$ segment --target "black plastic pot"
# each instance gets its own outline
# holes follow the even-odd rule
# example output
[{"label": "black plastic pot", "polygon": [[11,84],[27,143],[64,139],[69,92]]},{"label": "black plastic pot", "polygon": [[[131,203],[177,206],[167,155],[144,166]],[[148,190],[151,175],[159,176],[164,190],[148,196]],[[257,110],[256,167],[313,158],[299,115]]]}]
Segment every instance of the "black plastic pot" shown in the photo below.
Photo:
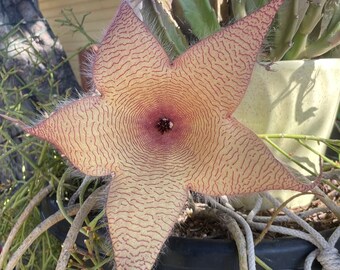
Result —
[{"label": "black plastic pot", "polygon": [[[155,269],[160,270],[239,270],[236,245],[233,241],[215,240],[190,239],[170,237],[167,243],[167,248],[165,252],[160,255],[159,266]],[[287,237],[274,240],[266,240],[260,243],[256,248],[256,255],[274,270],[294,270],[303,269],[304,261],[308,254],[315,249],[314,245],[301,239]],[[313,270],[322,269],[320,263],[314,263]],[[338,241],[336,247],[340,251],[340,241]],[[324,233],[325,236],[329,236],[332,232],[330,231]],[[257,265],[258,270],[263,268]]]},{"label": "black plastic pot", "polygon": [[[191,239],[175,237],[170,237],[166,243],[165,251],[161,253],[155,270],[239,270],[236,245],[233,241],[206,239]],[[303,269],[304,261],[308,254],[315,249],[314,245],[301,239],[288,237],[272,240],[265,240],[256,247],[256,255],[274,270],[294,270]],[[62,242],[64,241],[70,226],[67,221],[61,221],[50,229],[50,232],[58,238]],[[57,211],[58,207],[54,198],[46,198],[41,205],[41,214],[44,219]],[[79,233],[76,243],[80,248],[86,249],[84,242],[84,236]],[[314,263],[313,270],[317,270],[322,269],[319,263]],[[322,234],[328,238],[333,231],[327,231]],[[340,240],[335,247],[340,251]],[[112,269],[112,265],[107,265],[104,269]],[[106,231],[104,229],[101,234],[106,235]],[[259,265],[257,269],[263,269]]]}]

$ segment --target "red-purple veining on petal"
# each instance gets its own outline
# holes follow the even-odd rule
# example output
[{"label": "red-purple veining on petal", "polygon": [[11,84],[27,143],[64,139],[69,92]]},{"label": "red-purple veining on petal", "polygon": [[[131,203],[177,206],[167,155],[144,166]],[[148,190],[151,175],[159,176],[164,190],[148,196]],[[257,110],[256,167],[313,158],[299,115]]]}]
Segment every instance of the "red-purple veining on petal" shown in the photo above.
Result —
[{"label": "red-purple veining on petal", "polygon": [[244,95],[249,84],[251,76],[257,56],[269,27],[278,9],[285,0],[274,0],[259,10],[199,42],[174,61],[174,67],[178,70],[177,75],[185,80],[192,82],[198,87],[197,91],[205,91],[210,92],[210,99],[217,99],[220,103],[220,107],[221,113],[224,117],[229,116],[234,112]]},{"label": "red-purple veining on petal", "polygon": [[139,270],[151,269],[164,242],[178,218],[178,215],[187,197],[187,192],[181,183],[172,181],[171,177],[163,178],[152,177],[154,175],[144,175],[143,179],[133,175],[129,175],[129,170],[114,178],[110,185],[109,195],[107,202],[106,209],[112,242],[115,253],[115,262],[117,269],[141,269]]},{"label": "red-purple veining on petal", "polygon": [[207,155],[206,162],[203,162],[201,167],[196,168],[197,171],[192,175],[192,179],[187,181],[187,186],[196,191],[207,194],[218,196],[226,194],[231,195],[237,195],[270,190],[280,190],[285,189],[301,191],[307,191],[311,189],[319,183],[318,181],[311,184],[305,184],[297,181],[295,177],[278,161],[275,158],[263,141],[258,138],[253,132],[242,125],[235,118],[228,118],[220,123],[221,128],[217,132],[218,140],[210,145],[211,151],[206,151]]},{"label": "red-purple veining on petal", "polygon": [[107,31],[96,54],[93,67],[93,78],[97,88],[104,96],[112,94],[112,89],[116,92],[123,91],[128,87],[139,86],[141,82],[148,80],[157,81],[164,77],[170,65],[170,61],[166,53],[156,39],[152,35],[144,23],[140,21],[126,1],[122,1],[121,5],[116,16]]},{"label": "red-purple veining on petal", "polygon": [[116,160],[114,155],[115,151],[115,138],[116,136],[115,131],[107,127],[114,125],[113,114],[111,108],[105,105],[98,96],[89,96],[64,106],[52,114],[49,118],[42,121],[34,127],[26,128],[25,131],[30,134],[50,142],[58,149],[58,151],[67,157],[73,165],[81,171],[89,175],[98,176],[108,175],[117,170]]}]

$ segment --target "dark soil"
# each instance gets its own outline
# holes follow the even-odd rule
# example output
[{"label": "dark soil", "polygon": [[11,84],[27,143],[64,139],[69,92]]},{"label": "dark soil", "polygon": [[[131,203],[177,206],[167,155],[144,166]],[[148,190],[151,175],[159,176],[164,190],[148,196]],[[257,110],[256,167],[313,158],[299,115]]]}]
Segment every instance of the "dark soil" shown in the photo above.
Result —
[{"label": "dark soil", "polygon": [[[187,202],[186,208],[183,211],[178,222],[175,226],[172,235],[175,236],[190,238],[213,239],[226,239],[231,240],[231,236],[222,218],[227,214],[201,201],[199,196],[195,195],[194,203]],[[340,223],[337,217],[330,211],[313,214],[305,219],[309,224],[317,230],[320,231],[326,230],[340,226]],[[336,204],[340,206],[340,196],[338,192],[332,189],[327,185],[322,184],[321,188]],[[302,208],[292,209],[296,214],[315,208],[325,207],[325,205],[316,197],[310,206]],[[300,226],[293,222],[287,222],[282,224],[276,222],[275,225],[279,225],[295,229],[301,230]],[[271,216],[275,210],[273,209],[265,211],[262,211],[258,216]],[[267,239],[280,237],[284,237],[282,234],[268,233],[265,237]],[[339,188],[340,186],[339,182],[333,179],[332,183]],[[254,234],[255,238],[260,232],[255,231]],[[238,210],[246,214],[248,213],[239,209]]]}]

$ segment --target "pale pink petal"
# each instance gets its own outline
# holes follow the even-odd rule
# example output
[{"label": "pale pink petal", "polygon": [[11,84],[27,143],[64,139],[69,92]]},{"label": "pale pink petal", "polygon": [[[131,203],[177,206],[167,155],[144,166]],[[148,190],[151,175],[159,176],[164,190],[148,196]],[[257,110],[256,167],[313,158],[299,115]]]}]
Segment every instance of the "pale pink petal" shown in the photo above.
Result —
[{"label": "pale pink petal", "polygon": [[111,181],[106,207],[106,212],[108,220],[110,235],[112,241],[115,257],[116,270],[130,269],[141,270],[152,269],[157,257],[173,226],[177,219],[187,197],[187,192],[181,183],[173,181],[170,177],[158,178],[156,174],[139,176],[131,174],[127,171],[122,175],[118,175]]},{"label": "pale pink petal", "polygon": [[218,100],[221,114],[225,116],[230,116],[235,110],[241,101],[248,86],[256,59],[266,34],[278,9],[285,0],[274,0],[259,10],[201,41],[189,49],[174,61],[174,66],[177,70],[176,76],[189,81],[197,87],[197,92],[205,92],[210,100]]},{"label": "pale pink petal", "polygon": [[34,127],[26,128],[25,131],[33,135],[41,138],[51,143],[64,155],[68,158],[73,165],[81,171],[89,175],[100,176],[109,174],[113,171],[117,170],[115,154],[115,145],[116,135],[114,129],[114,122],[112,108],[104,104],[98,96],[89,96],[73,102],[61,108],[55,112],[48,118],[42,121]]},{"label": "pale pink petal", "polygon": [[169,58],[164,50],[142,21],[136,16],[127,1],[123,1],[114,20],[109,27],[99,48],[96,55],[93,67],[93,79],[97,90],[105,96],[122,91],[135,86],[141,87],[143,83],[149,80],[154,81],[160,80],[162,77],[166,76],[166,72],[170,65]]},{"label": "pale pink petal", "polygon": [[196,172],[192,175],[192,179],[187,180],[187,186],[196,191],[217,196],[225,194],[230,195],[244,194],[264,191],[269,190],[279,190],[286,189],[300,191],[307,191],[313,188],[319,182],[317,181],[312,184],[298,182],[294,176],[276,159],[265,144],[251,131],[242,125],[234,118],[230,118],[221,122],[221,126],[216,132],[214,140],[209,140],[210,146],[206,151],[206,157],[202,156],[202,161],[201,166],[196,168]]}]

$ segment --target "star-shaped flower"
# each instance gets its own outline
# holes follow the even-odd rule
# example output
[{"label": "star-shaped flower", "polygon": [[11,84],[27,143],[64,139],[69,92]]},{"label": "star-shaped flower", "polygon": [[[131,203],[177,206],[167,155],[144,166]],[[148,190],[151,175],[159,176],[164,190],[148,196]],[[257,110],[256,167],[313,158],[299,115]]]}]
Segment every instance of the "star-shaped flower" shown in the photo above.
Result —
[{"label": "star-shaped flower", "polygon": [[32,127],[23,127],[27,132],[50,142],[77,168],[88,175],[101,176],[113,174],[106,205],[106,210],[117,269],[151,269],[184,204],[189,189],[199,192],[216,196],[225,194],[233,195],[279,189],[308,190],[311,186],[297,182],[289,171],[284,168],[273,156],[262,141],[251,131],[239,123],[232,115],[244,95],[250,80],[256,57],[268,29],[277,10],[284,0],[272,0],[269,4],[247,17],[199,42],[173,61],[169,60],[167,54],[141,21],[137,18],[127,2],[123,1],[115,18],[107,31],[95,57],[92,68],[93,80],[96,91],[92,94],[67,104],[59,109],[47,119]]}]

